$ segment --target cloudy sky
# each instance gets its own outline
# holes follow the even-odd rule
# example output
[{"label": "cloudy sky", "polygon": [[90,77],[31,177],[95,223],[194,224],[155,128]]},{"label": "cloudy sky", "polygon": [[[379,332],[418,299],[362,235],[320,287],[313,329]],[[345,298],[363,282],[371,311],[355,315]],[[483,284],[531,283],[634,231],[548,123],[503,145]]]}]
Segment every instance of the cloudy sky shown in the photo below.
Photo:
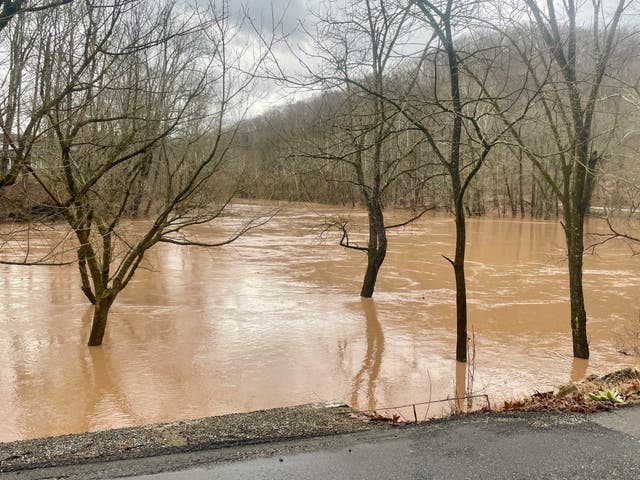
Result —
[{"label": "cloudy sky", "polygon": [[[266,36],[273,34],[277,36],[286,36],[288,45],[292,48],[299,48],[306,38],[300,26],[309,16],[310,8],[317,8],[321,0],[272,0],[271,2],[262,0],[246,0],[242,2],[232,2],[233,15],[239,18],[246,12],[254,25],[262,29]],[[273,107],[277,107],[309,95],[309,92],[302,92],[298,89],[288,88],[281,83],[266,80],[259,82],[258,100],[251,109],[251,114],[259,114]],[[300,67],[299,61],[283,41],[275,47],[273,54],[281,68],[289,74],[296,72]],[[245,23],[243,32],[249,39],[253,38],[258,41],[256,34],[251,25]]]},{"label": "cloudy sky", "polygon": [[[312,11],[319,11],[324,3],[337,7],[350,5],[359,0],[229,0],[232,16],[238,19],[247,13],[254,25],[262,29],[266,36],[273,35],[286,35],[289,46],[299,51],[308,38],[301,27],[301,23],[310,30],[314,29]],[[252,109],[253,115],[308,95],[299,91],[295,94],[281,84],[262,80],[256,93],[259,98]],[[279,64],[288,74],[300,70],[300,62],[287,46],[280,44],[275,48],[273,53]],[[591,24],[593,17],[593,5],[591,0],[578,0],[578,22],[586,25]],[[241,32],[245,41],[258,43],[258,38],[250,23],[246,21]],[[603,5],[607,18],[619,0],[604,0]],[[516,3],[523,5],[516,0],[504,0],[500,5],[508,10],[513,8]],[[631,17],[637,22],[637,10],[627,12],[627,20]],[[196,2],[202,5],[208,4],[210,0],[186,0]],[[563,4],[558,3],[558,14],[562,18]]]},{"label": "cloudy sky", "polygon": [[[228,0],[229,13],[233,22],[242,26],[236,39],[239,45],[260,45],[261,42],[254,29],[259,28],[267,38],[273,36],[280,37],[287,36],[287,42],[295,48],[305,41],[305,35],[300,28],[300,22],[304,22],[311,6],[317,8],[322,0]],[[273,81],[261,80],[253,91],[255,99],[249,115],[257,115],[273,107],[278,107],[308,94],[296,94],[290,89]],[[299,69],[300,65],[298,61],[284,42],[279,42],[273,52],[273,56],[277,59],[278,63],[288,74]],[[181,0],[200,9],[208,9],[212,3],[218,12],[224,0]],[[246,68],[250,67],[252,55],[246,54]]]},{"label": "cloudy sky", "polygon": [[[242,3],[252,18],[261,22],[265,29],[271,29],[273,26],[271,22],[273,10],[273,16],[277,19],[282,18],[284,28],[288,31],[294,31],[299,20],[303,20],[307,16],[308,6],[318,4],[318,0],[312,1],[310,5],[307,0],[274,0],[270,2],[262,0],[246,0]],[[235,9],[241,6],[240,2],[235,3]]]}]

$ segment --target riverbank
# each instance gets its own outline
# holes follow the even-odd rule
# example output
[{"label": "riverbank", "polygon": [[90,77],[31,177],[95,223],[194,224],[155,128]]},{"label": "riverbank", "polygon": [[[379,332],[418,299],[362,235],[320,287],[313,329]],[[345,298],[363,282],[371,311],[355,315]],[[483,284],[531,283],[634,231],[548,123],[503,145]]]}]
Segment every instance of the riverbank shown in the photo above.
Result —
[{"label": "riverbank", "polygon": [[[386,420],[378,415],[364,415],[345,404],[334,402],[280,408],[166,423],[4,443],[0,443],[0,472],[17,472],[27,470],[179,454],[183,453],[234,448],[244,448],[254,445],[271,445],[279,442],[394,429],[399,427],[394,418]],[[584,380],[559,387],[555,392],[537,393],[526,399],[506,403],[499,412],[482,411],[464,415],[471,422],[497,421],[517,424],[523,420],[553,424],[569,424],[587,422],[587,414],[640,403],[640,371],[636,369],[623,369],[600,377],[590,376]],[[446,418],[427,421],[436,430],[446,429],[449,422],[456,422],[462,415],[452,415]]]},{"label": "riverbank", "polygon": [[602,376],[590,375],[578,382],[573,382],[563,385],[552,391],[546,392],[537,392],[527,398],[504,402],[501,411],[552,412],[571,412],[588,414],[604,410],[610,410],[616,406],[640,404],[640,371],[636,368],[625,368]]},{"label": "riverbank", "polygon": [[200,450],[282,441],[297,438],[316,437],[387,428],[383,422],[366,422],[356,419],[351,408],[343,404],[323,403],[281,408],[151,425],[4,443],[0,443],[0,472],[105,461],[155,456]]}]

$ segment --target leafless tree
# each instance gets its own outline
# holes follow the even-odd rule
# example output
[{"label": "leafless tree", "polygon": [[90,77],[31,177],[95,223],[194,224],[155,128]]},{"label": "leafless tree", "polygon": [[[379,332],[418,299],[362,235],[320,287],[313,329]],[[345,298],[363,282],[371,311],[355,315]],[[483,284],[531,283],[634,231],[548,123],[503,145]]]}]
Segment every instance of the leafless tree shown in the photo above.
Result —
[{"label": "leafless tree", "polygon": [[[456,359],[464,363],[467,359],[467,296],[465,270],[466,238],[465,197],[473,181],[491,152],[524,116],[530,104],[519,92],[527,82],[526,76],[509,70],[509,64],[500,62],[503,49],[500,41],[488,46],[482,44],[474,35],[475,30],[483,30],[475,2],[455,2],[451,0],[436,3],[425,0],[415,0],[416,14],[435,43],[426,45],[409,82],[411,88],[401,102],[394,99],[388,99],[425,139],[431,150],[431,155],[441,163],[449,178],[453,205],[452,209],[456,226],[456,246],[453,258],[445,257],[453,266],[456,289],[456,316],[457,330]],[[499,126],[499,118],[509,118],[506,126]],[[497,106],[500,116],[492,109]]]},{"label": "leafless tree", "polygon": [[0,31],[2,31],[11,21],[14,17],[22,13],[39,12],[60,6],[66,4],[70,3],[74,0],[48,0],[37,2],[39,1],[7,0],[0,0]]},{"label": "leafless tree", "polygon": [[[325,131],[322,137],[306,137],[305,141],[297,143],[296,157],[324,163],[332,171],[335,164],[341,164],[350,173],[335,180],[352,184],[358,190],[361,202],[367,210],[368,238],[366,247],[355,243],[349,238],[349,220],[341,218],[328,221],[326,227],[337,228],[341,233],[340,245],[367,253],[367,265],[360,295],[366,299],[373,295],[379,271],[385,259],[387,250],[387,230],[408,224],[422,216],[430,207],[418,208],[405,220],[393,225],[384,221],[384,202],[389,190],[402,179],[428,168],[428,162],[415,156],[422,140],[411,135],[404,119],[385,99],[395,87],[392,71],[397,67],[398,50],[411,30],[410,10],[400,2],[365,0],[338,10],[328,9],[315,17],[313,33],[307,30],[308,37],[315,48],[310,54],[312,60],[302,59],[307,75],[304,86],[313,85],[331,91],[333,98],[339,98],[339,103],[318,112],[318,128]],[[297,80],[286,79],[293,84]]]},{"label": "leafless tree", "polygon": [[[570,0],[560,5],[550,1],[541,4],[533,0],[523,1],[532,22],[528,43],[537,47],[532,51],[522,50],[520,40],[527,37],[522,31],[518,40],[511,42],[512,47],[519,51],[530,72],[531,77],[541,91],[540,100],[543,131],[549,141],[537,144],[514,131],[512,132],[562,206],[562,224],[565,232],[568,257],[573,354],[578,358],[590,358],[586,325],[587,321],[583,289],[584,220],[587,213],[595,183],[596,170],[605,152],[597,149],[595,125],[600,95],[610,62],[619,40],[621,20],[631,1],[619,0],[612,11],[601,1],[593,1],[591,8],[592,26],[586,31],[579,28],[578,10],[585,11],[587,5]],[[540,71],[531,60],[531,53],[542,59],[547,68]]]},{"label": "leafless tree", "polygon": [[[464,269],[466,242],[465,215],[465,195],[492,150],[524,115],[531,101],[521,95],[527,80],[527,71],[519,75],[504,71],[510,65],[499,62],[504,49],[500,42],[490,46],[477,44],[473,27],[481,28],[476,4],[448,1],[437,4],[422,0],[407,3],[381,0],[376,2],[363,2],[361,12],[355,8],[338,19],[325,15],[326,22],[315,22],[316,63],[321,66],[320,70],[309,67],[308,71],[317,82],[331,86],[344,85],[345,100],[357,95],[359,106],[367,99],[373,107],[369,113],[368,130],[359,128],[379,140],[356,144],[352,150],[356,166],[363,151],[372,156],[369,165],[376,165],[376,154],[380,154],[384,139],[391,132],[397,135],[399,124],[404,130],[417,132],[421,138],[417,143],[427,145],[421,153],[426,157],[425,164],[438,163],[449,178],[457,238],[455,255],[452,259],[445,257],[453,266],[456,284],[457,322],[457,336],[456,359],[466,362],[467,321],[466,283]],[[386,246],[386,239],[376,235],[385,230],[374,227],[383,223],[382,214],[376,214],[375,198],[377,174],[373,169],[373,183],[366,183],[360,175],[356,181],[365,187],[363,197],[369,213],[369,246],[371,271],[376,272],[383,256],[375,253],[380,245]],[[367,38],[365,51],[356,48],[359,32]],[[411,38],[417,35],[428,40],[417,50]],[[342,244],[350,245],[343,223]],[[510,117],[507,126],[500,124],[500,118]],[[344,131],[359,131],[350,124]],[[341,160],[353,161],[351,157],[342,155]],[[363,287],[363,296],[373,292]],[[361,141],[368,137],[361,135],[354,137]],[[497,105],[500,110],[499,115],[494,109]]]},{"label": "leafless tree", "polygon": [[[94,307],[89,346],[102,344],[109,311],[118,294],[130,283],[146,252],[159,242],[198,246],[223,246],[266,220],[257,215],[242,223],[230,237],[212,241],[200,241],[192,236],[192,227],[213,221],[225,212],[238,186],[225,164],[235,144],[238,121],[245,114],[256,71],[263,55],[241,40],[226,3],[211,6],[206,12],[195,12],[172,2],[151,2],[143,0],[125,0],[101,4],[80,2],[48,12],[42,50],[36,54],[38,78],[35,114],[45,112],[41,120],[33,124],[31,156],[37,150],[39,159],[21,164],[48,195],[75,235],[82,290]],[[146,220],[133,228],[127,219],[138,213],[144,196]]]}]

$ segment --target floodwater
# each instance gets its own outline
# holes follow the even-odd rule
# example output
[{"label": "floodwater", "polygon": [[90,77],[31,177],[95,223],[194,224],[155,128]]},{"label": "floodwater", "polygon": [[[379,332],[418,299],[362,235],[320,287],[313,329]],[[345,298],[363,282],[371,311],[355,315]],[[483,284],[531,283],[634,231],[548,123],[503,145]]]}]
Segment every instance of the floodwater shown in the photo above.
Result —
[{"label": "floodwater", "polygon": [[[389,257],[382,268],[374,300],[359,299],[365,254],[336,246],[338,237],[319,238],[319,225],[327,215],[351,213],[355,224],[364,222],[364,215],[335,207],[294,205],[285,207],[272,222],[231,245],[216,249],[188,248],[165,244],[155,247],[132,282],[114,304],[103,347],[86,348],[91,310],[81,293],[76,267],[46,267],[0,266],[0,441],[105,429],[313,402],[340,400],[365,410],[455,397],[466,391],[488,394],[493,401],[549,389],[572,379],[636,364],[637,359],[618,353],[619,344],[636,332],[640,322],[640,259],[619,243],[611,243],[586,257],[585,280],[592,358],[589,362],[572,360],[562,226],[555,222],[485,219],[468,220],[468,277],[469,315],[475,342],[473,381],[463,384],[469,373],[455,363],[455,315],[453,273],[443,256],[453,253],[453,221],[447,217],[431,217],[391,233]],[[232,217],[221,226],[201,226],[195,233],[201,241],[233,229]]]}]

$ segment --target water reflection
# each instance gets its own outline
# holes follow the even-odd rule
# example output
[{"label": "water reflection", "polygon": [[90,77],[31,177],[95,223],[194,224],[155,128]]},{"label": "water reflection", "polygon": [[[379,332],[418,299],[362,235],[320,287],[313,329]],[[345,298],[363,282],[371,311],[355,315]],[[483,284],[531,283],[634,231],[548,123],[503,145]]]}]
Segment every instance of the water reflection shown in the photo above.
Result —
[{"label": "water reflection", "polygon": [[360,405],[359,396],[362,386],[366,379],[367,410],[372,410],[376,408],[376,387],[381,367],[385,341],[382,326],[378,318],[375,302],[372,298],[361,298],[361,304],[365,317],[366,324],[365,333],[367,345],[365,355],[361,366],[354,378],[351,397],[351,405]]},{"label": "water reflection", "polygon": [[456,396],[455,405],[456,411],[461,412],[465,411],[465,401],[464,397],[467,396],[467,374],[469,365],[465,362],[460,362],[456,361],[455,376],[455,398]]},{"label": "water reflection", "polygon": [[127,419],[135,419],[135,412],[129,403],[127,393],[118,377],[118,370],[112,361],[105,348],[87,348],[87,353],[82,362],[82,373],[87,389],[87,393],[84,398],[85,408],[83,417],[86,421],[85,430],[95,430],[108,427],[112,417],[118,417],[121,423],[128,424],[135,424],[135,421],[127,421]]},{"label": "water reflection", "polygon": [[578,382],[582,380],[587,376],[587,372],[589,365],[589,359],[572,358],[572,365],[570,377],[570,382]]}]

